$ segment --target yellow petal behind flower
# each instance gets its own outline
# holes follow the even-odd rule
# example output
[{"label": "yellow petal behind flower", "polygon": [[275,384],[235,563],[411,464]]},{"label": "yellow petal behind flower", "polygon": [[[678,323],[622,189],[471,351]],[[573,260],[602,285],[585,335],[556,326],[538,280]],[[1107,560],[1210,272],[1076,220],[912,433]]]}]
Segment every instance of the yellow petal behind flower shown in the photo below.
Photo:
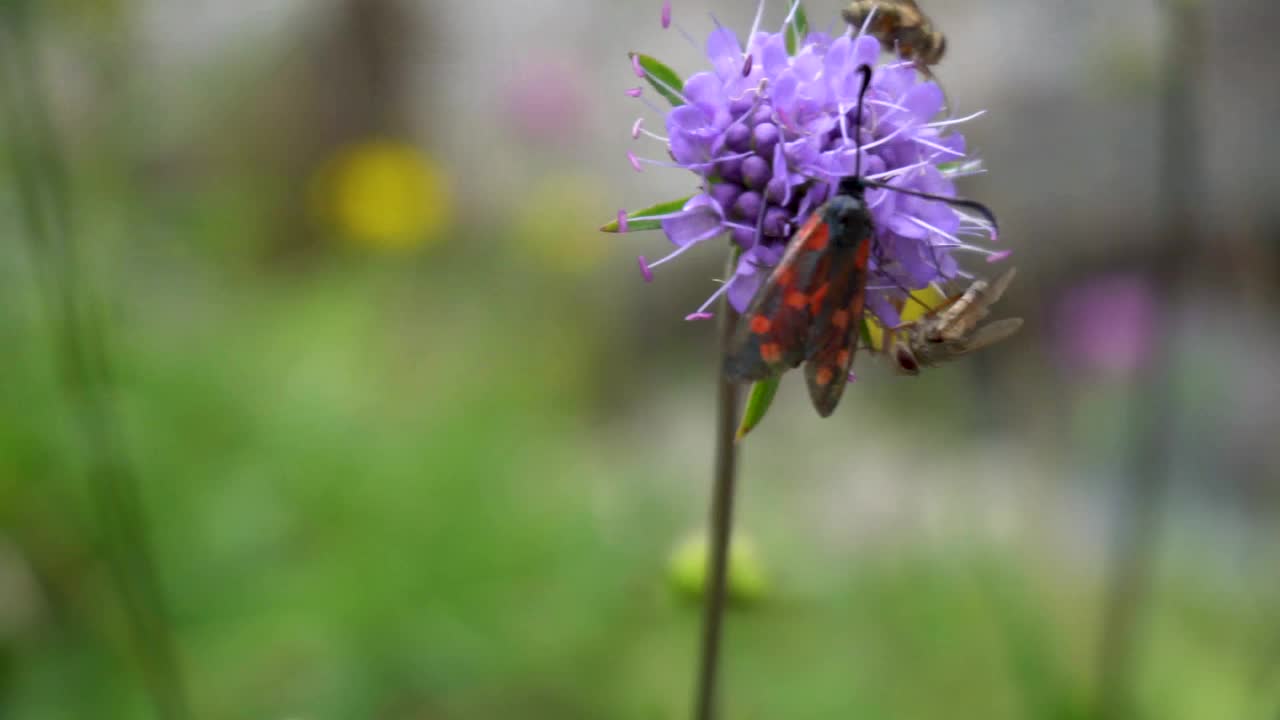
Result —
[{"label": "yellow petal behind flower", "polygon": [[[912,300],[907,301],[900,314],[901,322],[906,323],[918,320],[926,314],[931,309],[939,307],[946,299],[944,295],[931,286],[911,293]],[[872,349],[876,352],[882,351],[884,346],[884,331],[872,313],[866,313],[868,333],[870,337]]]}]

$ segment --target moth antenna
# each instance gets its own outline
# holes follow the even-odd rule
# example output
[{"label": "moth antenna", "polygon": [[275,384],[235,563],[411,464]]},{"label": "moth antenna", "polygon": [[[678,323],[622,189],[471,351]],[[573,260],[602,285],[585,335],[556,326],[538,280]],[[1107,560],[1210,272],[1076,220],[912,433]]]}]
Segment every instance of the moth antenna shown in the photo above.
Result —
[{"label": "moth antenna", "polygon": [[866,180],[860,180],[864,186],[875,187],[909,195],[942,202],[957,207],[963,207],[974,211],[981,215],[991,223],[993,232],[998,234],[998,222],[993,212],[983,204],[969,199],[944,196],[902,188],[878,181]]},{"label": "moth antenna", "polygon": [[873,71],[868,64],[862,64],[856,69],[863,79],[859,90],[855,112],[854,126],[855,142],[855,170],[854,175],[855,181],[861,181],[862,153],[861,133],[865,95],[868,90]]}]

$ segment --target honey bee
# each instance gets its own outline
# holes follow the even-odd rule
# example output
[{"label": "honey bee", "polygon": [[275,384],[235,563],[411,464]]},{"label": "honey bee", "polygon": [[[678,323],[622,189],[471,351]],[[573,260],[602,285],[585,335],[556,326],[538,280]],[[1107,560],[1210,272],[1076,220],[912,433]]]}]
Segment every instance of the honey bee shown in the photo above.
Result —
[{"label": "honey bee", "polygon": [[979,327],[978,323],[988,315],[990,306],[1001,298],[1015,275],[1015,269],[1011,268],[991,283],[981,279],[975,280],[965,292],[953,297],[918,320],[886,331],[885,350],[886,356],[900,374],[917,375],[921,367],[933,367],[999,342],[1013,335],[1022,325],[1022,318],[1003,319]]},{"label": "honey bee", "polygon": [[897,54],[905,60],[913,61],[923,75],[933,77],[929,67],[938,63],[946,51],[946,38],[942,33],[934,30],[931,20],[923,12],[914,0],[854,0],[849,7],[842,11],[843,18],[855,30],[861,29],[870,16],[871,22],[866,31],[880,41],[884,46],[896,48]]}]

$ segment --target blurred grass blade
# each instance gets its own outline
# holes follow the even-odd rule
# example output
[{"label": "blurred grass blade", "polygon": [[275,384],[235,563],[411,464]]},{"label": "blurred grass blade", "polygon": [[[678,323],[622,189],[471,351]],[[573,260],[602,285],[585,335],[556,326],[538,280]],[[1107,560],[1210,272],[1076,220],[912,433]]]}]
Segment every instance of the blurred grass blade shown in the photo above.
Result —
[{"label": "blurred grass blade", "polygon": [[874,350],[880,350],[872,335],[868,319],[864,313],[860,326],[860,334],[863,345],[868,348]]},{"label": "blurred grass blade", "polygon": [[788,54],[794,55],[797,49],[807,36],[809,32],[809,24],[803,6],[797,0],[791,20],[787,25],[785,43]]},{"label": "blurred grass blade", "polygon": [[681,95],[681,91],[684,85],[683,81],[677,73],[665,64],[650,56],[640,53],[629,53],[629,57],[634,58],[646,73],[646,79],[654,89],[674,106],[680,106],[686,103]]},{"label": "blurred grass blade", "polygon": [[771,405],[778,389],[781,378],[778,376],[759,381],[753,384],[740,425],[737,432],[736,440],[741,440],[760,423]]},{"label": "blurred grass blade", "polygon": [[[693,196],[688,196],[661,203],[627,214],[627,232],[661,229],[661,220],[655,219],[644,219],[667,215],[680,211]],[[620,232],[619,224],[616,219],[601,226],[600,231],[614,233]]]}]

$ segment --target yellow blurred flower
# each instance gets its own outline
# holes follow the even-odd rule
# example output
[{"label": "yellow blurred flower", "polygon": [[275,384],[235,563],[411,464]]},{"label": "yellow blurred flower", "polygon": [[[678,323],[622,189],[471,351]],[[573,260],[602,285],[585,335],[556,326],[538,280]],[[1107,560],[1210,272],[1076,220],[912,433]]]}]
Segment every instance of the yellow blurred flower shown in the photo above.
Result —
[{"label": "yellow blurred flower", "polygon": [[[920,290],[913,291],[910,296],[914,299],[907,302],[900,313],[901,322],[905,324],[918,320],[926,314],[930,309],[939,307],[946,299],[944,295],[931,286]],[[864,315],[867,320],[867,327],[872,349],[877,352],[881,351],[884,346],[884,331],[871,312]]]},{"label": "yellow blurred flower", "polygon": [[604,204],[600,183],[578,175],[557,175],[540,180],[525,194],[516,210],[513,226],[514,238],[520,245],[520,249],[549,270],[568,272],[586,272],[596,267],[603,258],[608,246],[600,240],[588,212]]},{"label": "yellow blurred flower", "polygon": [[317,214],[352,243],[380,249],[408,249],[438,239],[452,214],[452,193],[445,173],[433,160],[411,144],[394,140],[372,139],[348,146],[335,155],[316,177],[312,188]]}]

